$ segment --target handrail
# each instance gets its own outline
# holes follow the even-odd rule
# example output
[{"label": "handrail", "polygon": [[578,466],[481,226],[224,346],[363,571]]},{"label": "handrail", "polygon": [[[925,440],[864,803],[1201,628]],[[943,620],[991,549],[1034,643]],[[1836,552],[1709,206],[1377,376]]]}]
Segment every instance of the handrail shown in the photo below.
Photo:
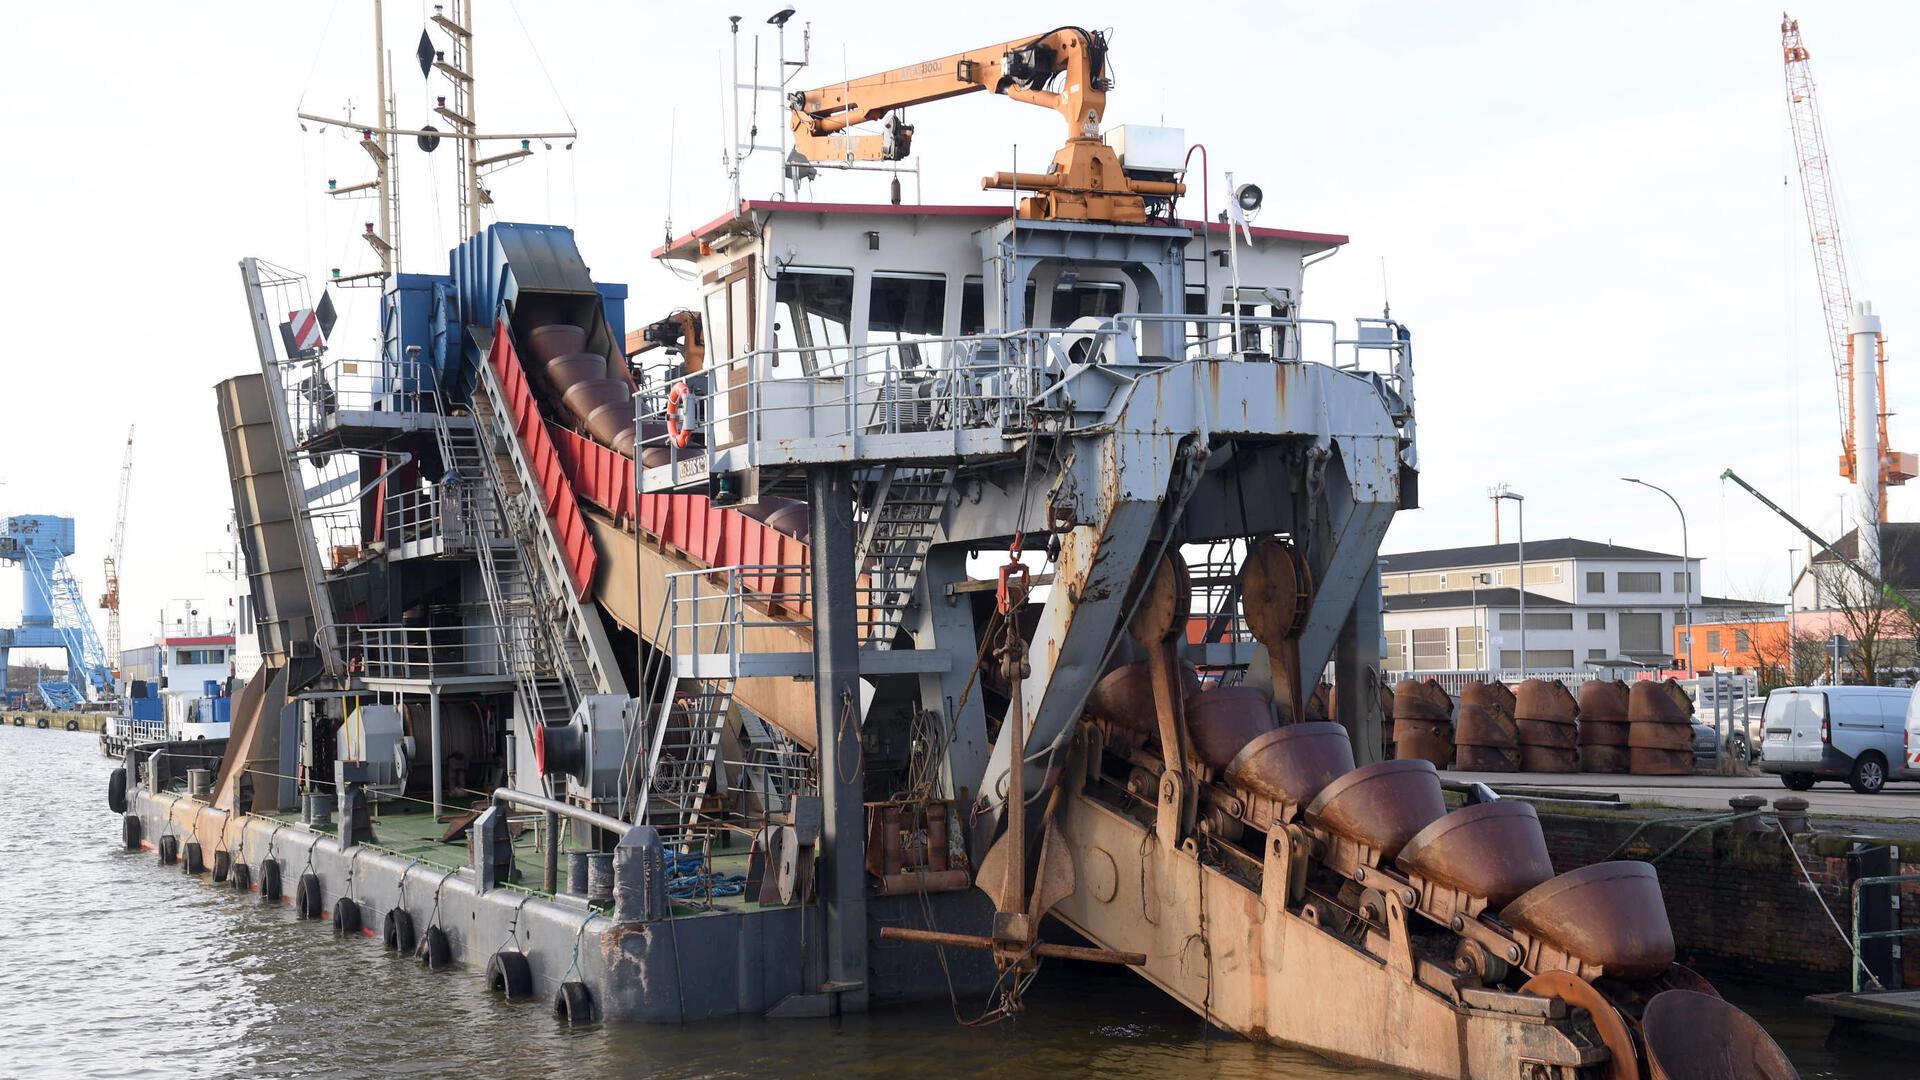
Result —
[{"label": "handrail", "polygon": [[[1860,895],[1864,886],[1895,884],[1920,883],[1920,874],[1906,874],[1866,877],[1855,879],[1850,886],[1851,914],[1851,957],[1850,972],[1852,991],[1857,994],[1862,991],[1861,972],[1866,967],[1861,948],[1862,942],[1875,939],[1896,938],[1920,934],[1920,927],[1911,927],[1882,931],[1862,931]],[[1875,986],[1884,989],[1870,970],[1867,975],[1873,979]]]},{"label": "handrail", "polygon": [[569,818],[618,835],[623,835],[636,826],[631,823],[603,814],[560,801],[508,788],[503,787],[493,790],[491,801],[521,806]]}]

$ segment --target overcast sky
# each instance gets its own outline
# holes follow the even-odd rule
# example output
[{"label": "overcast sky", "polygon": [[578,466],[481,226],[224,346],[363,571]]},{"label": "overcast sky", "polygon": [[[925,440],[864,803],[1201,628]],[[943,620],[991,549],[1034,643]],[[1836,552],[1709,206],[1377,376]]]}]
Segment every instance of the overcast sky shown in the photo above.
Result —
[{"label": "overcast sky", "polygon": [[[1679,525],[1666,500],[1616,479],[1631,474],[1668,486],[1685,505],[1708,593],[1781,596],[1793,533],[1717,474],[1730,465],[1824,531],[1839,525],[1838,422],[1785,116],[1777,6],[1770,2],[1484,3],[1457,12],[1408,3],[1117,3],[941,5],[805,2],[793,24],[812,22],[812,85],[1093,19],[1111,30],[1116,78],[1106,122],[1167,123],[1210,148],[1216,195],[1228,169],[1268,192],[1260,223],[1349,234],[1351,245],[1309,273],[1306,314],[1343,319],[1380,312],[1384,290],[1416,336],[1423,508],[1396,518],[1387,550],[1490,542],[1489,484],[1505,481],[1526,495],[1530,536],[1577,536],[1676,551]],[[22,4],[0,44],[9,239],[0,277],[8,339],[0,368],[0,513],[67,513],[79,519],[78,573],[92,598],[111,529],[123,434],[138,426],[125,582],[128,645],[149,640],[162,607],[191,596],[224,610],[225,585],[205,576],[206,552],[224,547],[230,506],[211,385],[256,367],[235,263],[250,253],[317,274],[366,268],[366,203],[329,203],[319,194],[329,176],[350,184],[371,174],[351,132],[300,130],[294,112],[366,114],[373,98],[370,1],[253,2]],[[630,324],[688,300],[684,285],[648,258],[669,220],[680,232],[723,211],[721,66],[729,11],[755,31],[776,6],[479,0],[479,110],[483,128],[581,131],[495,178],[499,217],[574,225],[597,279],[631,284]],[[1920,231],[1913,104],[1920,96],[1920,6],[1826,2],[1795,9],[1809,40],[1861,298],[1875,301],[1890,330],[1890,403],[1899,413],[1920,391],[1902,333],[1920,320],[1908,270]],[[981,174],[1050,157],[1063,132],[1054,113],[977,96],[914,109],[924,202],[985,202]],[[404,268],[442,273],[453,233],[452,157],[404,155]],[[423,122],[444,85],[422,81],[410,55],[431,7],[402,0],[386,5],[401,120]],[[334,350],[369,352],[371,295],[353,292]],[[820,198],[884,201],[884,179],[837,176],[817,185]],[[0,575],[0,626],[16,619],[19,575]],[[1892,420],[1894,446],[1920,451],[1920,417]],[[769,100],[759,113],[766,138],[782,120]],[[1894,517],[1912,517],[1914,494],[1893,495]]]}]

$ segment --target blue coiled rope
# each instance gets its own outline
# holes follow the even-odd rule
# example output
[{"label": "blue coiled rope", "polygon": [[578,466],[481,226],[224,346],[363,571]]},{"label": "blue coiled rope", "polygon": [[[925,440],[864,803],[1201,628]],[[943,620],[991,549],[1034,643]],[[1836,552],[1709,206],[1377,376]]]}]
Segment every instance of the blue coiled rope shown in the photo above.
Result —
[{"label": "blue coiled rope", "polygon": [[698,853],[683,853],[667,852],[665,858],[664,869],[668,877],[667,890],[669,897],[675,900],[692,900],[709,896],[724,897],[744,894],[746,878],[745,874],[726,874],[710,875],[705,865],[705,856]]}]

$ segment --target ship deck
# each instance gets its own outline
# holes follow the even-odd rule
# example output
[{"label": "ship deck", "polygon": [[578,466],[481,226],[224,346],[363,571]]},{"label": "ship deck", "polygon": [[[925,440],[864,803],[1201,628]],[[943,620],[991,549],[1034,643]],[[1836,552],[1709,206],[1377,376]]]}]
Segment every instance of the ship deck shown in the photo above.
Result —
[{"label": "ship deck", "polygon": [[[376,804],[373,808],[373,840],[363,842],[363,846],[444,870],[458,870],[472,865],[464,836],[450,843],[441,841],[453,816],[436,817],[427,810]],[[513,838],[514,880],[507,886],[542,897],[554,895],[543,888],[544,857],[537,825],[540,815],[513,815],[510,819],[518,829]],[[673,901],[674,918],[687,918],[721,914],[743,914],[763,908],[743,891],[736,895]],[[747,874],[750,855],[744,846],[715,851],[707,859],[714,876]],[[259,812],[254,815],[297,829],[333,836],[338,832],[338,819],[323,828],[302,822],[297,811],[280,812]],[[567,861],[561,859],[560,872],[564,881]]]}]

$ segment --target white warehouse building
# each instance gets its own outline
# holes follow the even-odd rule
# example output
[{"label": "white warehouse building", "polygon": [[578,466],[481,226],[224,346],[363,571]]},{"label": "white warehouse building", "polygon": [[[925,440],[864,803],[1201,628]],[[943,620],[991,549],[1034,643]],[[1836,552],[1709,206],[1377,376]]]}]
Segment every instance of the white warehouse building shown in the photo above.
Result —
[{"label": "white warehouse building", "polygon": [[[1666,667],[1672,662],[1674,633],[1690,600],[1696,625],[1715,608],[1733,603],[1699,595],[1699,558],[1685,562],[1677,555],[1571,538],[1530,541],[1525,550],[1526,625],[1524,666],[1532,671],[1591,667]],[[1522,667],[1519,548],[1514,543],[1389,554],[1380,557],[1386,646],[1383,665],[1391,673],[1489,670],[1516,671]]]}]

